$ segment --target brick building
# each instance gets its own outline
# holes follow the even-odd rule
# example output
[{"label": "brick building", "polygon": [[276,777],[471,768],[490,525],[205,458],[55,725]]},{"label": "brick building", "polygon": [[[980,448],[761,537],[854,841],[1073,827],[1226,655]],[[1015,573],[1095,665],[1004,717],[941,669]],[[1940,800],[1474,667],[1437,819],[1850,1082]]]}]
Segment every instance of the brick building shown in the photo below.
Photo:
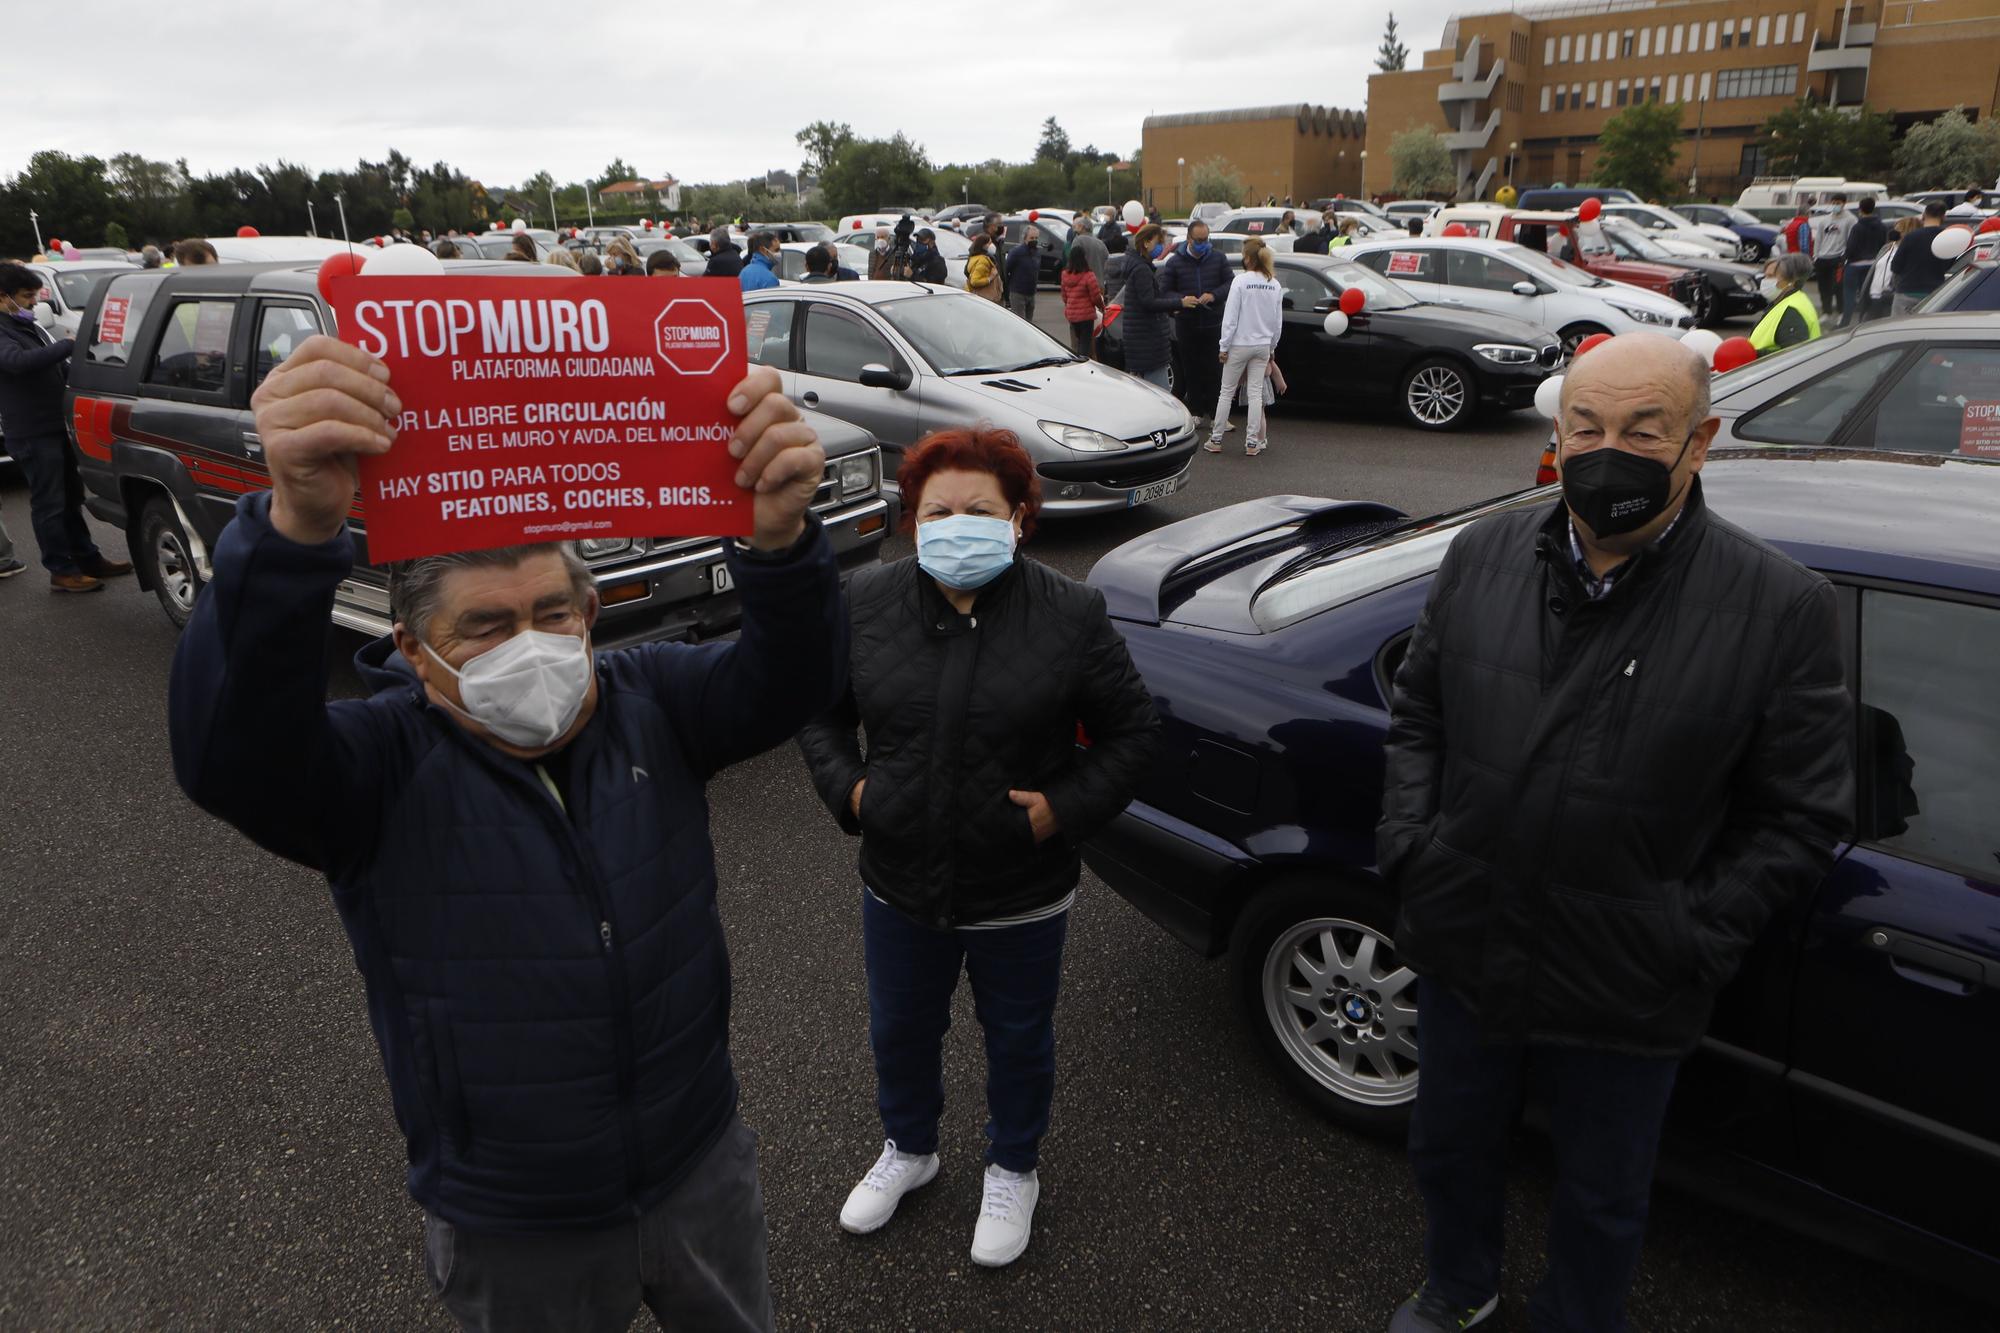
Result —
[{"label": "brick building", "polygon": [[1867,105],[1895,116],[1900,130],[1962,104],[1975,120],[2000,112],[2000,0],[1579,0],[1456,17],[1446,24],[1439,48],[1424,53],[1421,67],[1370,76],[1364,191],[1388,194],[1392,177],[1389,144],[1396,134],[1419,124],[1439,129],[1452,151],[1462,198],[1487,198],[1509,179],[1521,187],[1591,179],[1600,127],[1621,108],[1642,101],[1684,104],[1682,143],[1673,178],[1695,182],[1689,194],[1730,196],[1766,167],[1763,121],[1806,94],[1833,106]]},{"label": "brick building", "polygon": [[1360,191],[1367,119],[1363,113],[1303,104],[1151,116],[1143,122],[1141,185],[1144,201],[1168,216],[1183,216],[1195,202],[1192,175],[1196,165],[1217,158],[1225,160],[1246,182],[1246,199],[1261,203],[1267,196],[1296,201]]}]

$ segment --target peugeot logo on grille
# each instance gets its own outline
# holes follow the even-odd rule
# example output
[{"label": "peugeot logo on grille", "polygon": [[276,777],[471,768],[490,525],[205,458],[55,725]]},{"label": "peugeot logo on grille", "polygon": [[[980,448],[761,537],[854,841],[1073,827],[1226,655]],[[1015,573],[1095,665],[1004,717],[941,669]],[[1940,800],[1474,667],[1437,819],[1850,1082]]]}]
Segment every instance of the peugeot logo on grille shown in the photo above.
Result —
[{"label": "peugeot logo on grille", "polygon": [[1155,448],[1157,449],[1166,447],[1168,437],[1168,433],[1163,430],[1157,430],[1152,432],[1150,437]]}]

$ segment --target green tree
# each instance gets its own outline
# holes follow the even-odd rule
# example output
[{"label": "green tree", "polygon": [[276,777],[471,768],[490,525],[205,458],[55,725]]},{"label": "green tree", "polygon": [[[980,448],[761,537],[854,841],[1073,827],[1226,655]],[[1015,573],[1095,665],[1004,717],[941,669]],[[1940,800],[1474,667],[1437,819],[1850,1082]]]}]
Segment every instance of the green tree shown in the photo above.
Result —
[{"label": "green tree", "polygon": [[0,190],[0,256],[32,253],[35,242],[27,211],[37,212],[43,237],[53,235],[81,246],[98,245],[113,208],[113,199],[106,178],[106,163],[95,156],[73,157],[57,150],[43,150],[32,155],[25,170]]},{"label": "green tree", "polygon": [[1062,163],[1071,153],[1070,139],[1053,115],[1043,121],[1035,155],[1036,160],[1052,160]]},{"label": "green tree", "polygon": [[1680,139],[1682,112],[1681,106],[1650,102],[1629,106],[1608,119],[1599,134],[1599,151],[1594,176],[1600,184],[1627,188],[1643,199],[1656,201],[1670,197],[1673,189],[1670,177]]},{"label": "green tree", "polygon": [[1067,206],[1070,200],[1069,182],[1060,162],[1044,158],[1039,158],[1031,162],[1009,166],[1001,176],[995,197],[985,201],[999,208],[1008,211],[1026,210],[1042,206]]},{"label": "green tree", "polygon": [[1961,189],[1975,183],[1987,188],[2000,170],[2000,119],[1988,118],[1975,125],[1965,116],[1963,107],[1957,107],[1932,121],[1908,129],[1894,156],[1896,183],[1906,191],[1937,189]]},{"label": "green tree", "polygon": [[813,122],[796,133],[795,140],[804,153],[803,170],[808,174],[823,178],[832,167],[844,148],[853,142],[855,137],[851,127],[848,123],[820,120]]},{"label": "green tree", "polygon": [[125,227],[119,222],[115,220],[106,224],[103,234],[105,246],[113,246],[123,249],[130,247],[129,237]]},{"label": "green tree", "polygon": [[1789,176],[1832,175],[1855,179],[1875,179],[1889,167],[1892,155],[1893,125],[1889,117],[1863,107],[1855,109],[1825,107],[1809,98],[1802,98],[1792,106],[1769,117],[1762,128],[1770,143],[1770,159],[1774,174]]},{"label": "green tree", "polygon": [[408,207],[399,207],[392,211],[391,220],[391,226],[407,233],[415,231],[417,226],[414,214]]},{"label": "green tree", "polygon": [[1450,153],[1436,129],[1421,126],[1400,132],[1392,138],[1389,149],[1392,169],[1392,190],[1408,198],[1447,194],[1455,188],[1456,177]]},{"label": "green tree", "polygon": [[1190,202],[1218,202],[1236,206],[1243,203],[1247,187],[1245,180],[1227,160],[1220,157],[1214,157],[1189,167],[1188,181],[1191,191]]},{"label": "green tree", "polygon": [[609,184],[640,179],[639,173],[626,163],[622,156],[613,159],[593,182],[594,187],[599,188]]},{"label": "green tree", "polygon": [[1392,11],[1387,18],[1384,36],[1377,55],[1376,66],[1380,71],[1388,72],[1405,70],[1409,51],[1398,37],[1398,27]]},{"label": "green tree", "polygon": [[120,153],[109,159],[108,183],[119,215],[131,232],[148,241],[165,242],[187,233],[186,194],[188,175],[184,165],[148,159],[137,153]]},{"label": "green tree", "polygon": [[929,193],[932,181],[931,165],[921,147],[900,132],[888,140],[857,139],[847,146],[820,180],[825,209],[834,215],[869,211],[887,204],[918,203]]}]

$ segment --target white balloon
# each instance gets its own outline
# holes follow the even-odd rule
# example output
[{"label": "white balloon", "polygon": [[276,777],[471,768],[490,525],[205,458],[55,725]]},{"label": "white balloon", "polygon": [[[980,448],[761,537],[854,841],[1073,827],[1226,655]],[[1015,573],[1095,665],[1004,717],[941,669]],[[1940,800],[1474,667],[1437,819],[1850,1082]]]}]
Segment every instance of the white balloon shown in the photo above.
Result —
[{"label": "white balloon", "polygon": [[397,244],[377,251],[366,258],[361,265],[361,276],[408,275],[440,276],[444,272],[441,261],[427,247],[411,244]]},{"label": "white balloon", "polygon": [[524,219],[517,219],[513,220],[511,230],[515,232],[521,232],[526,230],[527,226]]},{"label": "white balloon", "polygon": [[1122,219],[1127,225],[1136,227],[1145,222],[1146,218],[1144,206],[1139,200],[1129,200],[1123,206],[1121,213]]},{"label": "white balloon", "polygon": [[1559,416],[1562,387],[1565,376],[1557,375],[1544,380],[1537,388],[1534,397],[1535,408],[1546,418],[1554,420]]},{"label": "white balloon", "polygon": [[1939,232],[1930,243],[1934,257],[1946,261],[1955,260],[1969,248],[1973,239],[1973,232],[1966,227],[1953,226]]},{"label": "white balloon", "polygon": [[1342,336],[1349,328],[1349,318],[1344,312],[1337,309],[1326,315],[1323,327],[1328,335],[1336,338]]},{"label": "white balloon", "polygon": [[1719,334],[1710,329],[1694,328],[1681,335],[1680,342],[1701,357],[1703,361],[1712,364],[1714,351],[1719,347],[1722,340]]}]

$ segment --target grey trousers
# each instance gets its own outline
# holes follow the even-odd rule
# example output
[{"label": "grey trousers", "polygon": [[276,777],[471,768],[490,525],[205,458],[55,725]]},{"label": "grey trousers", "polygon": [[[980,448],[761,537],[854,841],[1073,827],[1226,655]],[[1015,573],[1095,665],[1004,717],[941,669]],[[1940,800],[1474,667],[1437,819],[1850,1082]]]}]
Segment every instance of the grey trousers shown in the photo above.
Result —
[{"label": "grey trousers", "polygon": [[600,1231],[518,1236],[471,1233],[426,1213],[424,1258],[433,1289],[462,1328],[480,1333],[528,1333],[532,1330],[626,1330],[643,1303],[666,1329],[771,1332],[775,1323],[766,1266],[767,1231],[756,1162],[756,1134],[736,1118],[714,1148],[667,1198],[638,1220]]}]

